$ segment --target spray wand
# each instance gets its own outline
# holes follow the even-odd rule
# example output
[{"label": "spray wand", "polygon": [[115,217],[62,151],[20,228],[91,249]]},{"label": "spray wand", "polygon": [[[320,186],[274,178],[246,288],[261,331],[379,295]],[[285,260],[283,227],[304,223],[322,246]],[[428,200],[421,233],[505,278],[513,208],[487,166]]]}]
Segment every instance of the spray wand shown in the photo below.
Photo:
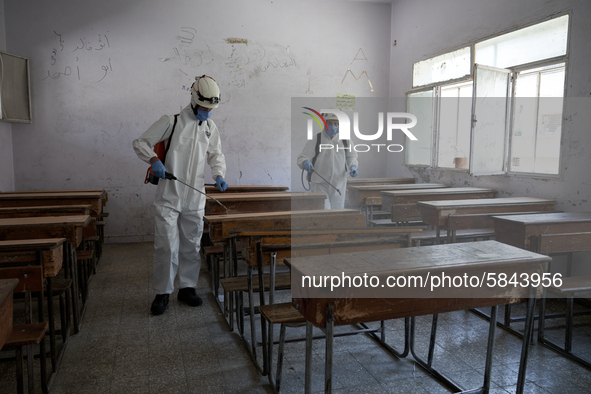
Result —
[{"label": "spray wand", "polygon": [[215,201],[227,211],[228,213],[229,209],[225,206],[218,200],[217,199],[206,194],[194,187],[186,183],[179,179],[171,173],[167,172],[165,172],[165,178],[169,180],[174,180],[194,190],[208,198],[209,198]]},{"label": "spray wand", "polygon": [[[317,172],[312,169],[310,173],[309,172],[309,177],[306,178],[309,184],[310,182],[312,173],[314,173],[319,177],[326,183],[337,191],[339,195],[342,195],[340,190],[333,185],[329,182]],[[302,170],[302,184],[303,186],[303,182],[304,170]],[[304,189],[308,190],[311,190],[309,189],[310,188],[306,189],[304,185]]]}]

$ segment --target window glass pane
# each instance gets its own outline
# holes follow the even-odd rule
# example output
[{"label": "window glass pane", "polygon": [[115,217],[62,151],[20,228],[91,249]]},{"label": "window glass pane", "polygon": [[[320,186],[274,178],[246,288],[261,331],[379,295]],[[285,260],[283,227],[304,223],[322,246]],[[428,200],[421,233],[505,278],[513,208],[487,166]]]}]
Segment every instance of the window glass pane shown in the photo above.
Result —
[{"label": "window glass pane", "polygon": [[412,129],[412,133],[416,136],[417,140],[413,141],[407,138],[405,146],[405,161],[407,165],[431,165],[433,125],[433,90],[422,92],[407,94],[407,112],[417,116],[417,124]]},{"label": "window glass pane", "polygon": [[502,68],[512,67],[554,57],[566,55],[568,27],[568,14],[560,17],[506,34],[475,44],[475,63]]},{"label": "window glass pane", "polygon": [[490,69],[477,65],[475,73],[475,87],[476,91],[474,105],[474,117],[475,121],[473,125],[472,140],[471,173],[478,175],[503,173],[504,167],[507,91],[509,80],[509,70],[502,70]]},{"label": "window glass pane", "polygon": [[438,82],[447,81],[469,75],[471,71],[471,63],[470,46],[438,56],[422,61],[413,64],[413,87],[423,86]]},{"label": "window glass pane", "polygon": [[515,172],[526,172],[550,174],[559,174],[559,167],[564,81],[565,74],[564,67],[554,68],[533,73],[529,72],[519,76],[516,82],[516,89],[514,121],[511,154],[511,170]]},{"label": "window glass pane", "polygon": [[511,149],[512,154],[511,163],[511,170],[521,172],[534,172],[534,164],[536,133],[537,111],[538,102],[537,98],[538,94],[538,73],[526,75],[519,75],[516,82],[515,93],[512,140]]},{"label": "window glass pane", "polygon": [[470,146],[470,123],[472,103],[472,82],[465,84],[461,84],[442,87],[439,111],[439,138],[437,166],[447,168],[460,168],[467,169]]},{"label": "window glass pane", "polygon": [[545,73],[541,73],[540,80],[540,100],[538,120],[538,137],[536,142],[535,173],[559,174],[559,165],[561,134],[564,82],[564,69],[559,71],[553,71]]}]

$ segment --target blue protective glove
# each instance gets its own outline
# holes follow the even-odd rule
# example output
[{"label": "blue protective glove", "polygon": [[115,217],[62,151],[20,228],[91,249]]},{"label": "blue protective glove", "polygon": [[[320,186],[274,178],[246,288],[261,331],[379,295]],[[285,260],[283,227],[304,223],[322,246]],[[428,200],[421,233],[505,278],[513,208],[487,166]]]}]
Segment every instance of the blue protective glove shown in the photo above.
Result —
[{"label": "blue protective glove", "polygon": [[354,178],[355,177],[358,175],[357,168],[355,165],[352,165],[350,168],[350,176]]},{"label": "blue protective glove", "polygon": [[314,170],[314,166],[313,165],[309,160],[305,160],[302,164],[303,169],[309,173],[310,173]]},{"label": "blue protective glove", "polygon": [[223,192],[224,191],[227,189],[228,185],[225,180],[221,177],[217,177],[216,180],[216,186],[219,190]]},{"label": "blue protective glove", "polygon": [[165,174],[166,170],[165,167],[161,161],[157,161],[151,164],[153,174],[159,178],[165,179]]}]

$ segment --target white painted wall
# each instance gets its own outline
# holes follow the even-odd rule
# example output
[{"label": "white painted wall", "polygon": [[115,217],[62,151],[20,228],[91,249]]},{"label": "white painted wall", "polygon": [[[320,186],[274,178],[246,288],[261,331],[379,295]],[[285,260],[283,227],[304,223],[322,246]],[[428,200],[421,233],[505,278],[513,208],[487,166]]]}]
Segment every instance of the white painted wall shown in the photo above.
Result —
[{"label": "white painted wall", "polygon": [[[31,59],[33,125],[13,124],[15,189],[68,189],[102,187],[109,192],[107,238],[111,242],[150,240],[153,232],[152,206],[155,187],[143,184],[147,166],[135,156],[130,143],[163,114],[173,114],[189,103],[189,88],[195,75],[209,74],[220,83],[223,104],[211,116],[220,129],[228,166],[227,181],[231,184],[280,184],[291,186],[290,122],[292,97],[335,97],[338,92],[369,97],[388,97],[390,48],[390,4],[342,1],[234,0],[207,1],[183,0],[58,0],[50,1],[20,0],[6,2],[6,32],[8,50]],[[385,163],[373,162],[359,165],[363,177],[385,176]],[[371,93],[366,80],[349,78],[338,88],[348,68],[356,72],[367,71],[375,90]],[[357,70],[351,64],[360,48],[368,60]],[[248,45],[226,43],[228,37],[248,38]]]},{"label": "white painted wall", "polygon": [[[492,35],[542,19],[553,13],[572,9],[572,18],[567,105],[562,179],[552,181],[508,176],[474,177],[455,171],[405,169],[401,154],[390,154],[387,160],[365,161],[361,154],[360,177],[415,175],[419,180],[497,188],[501,195],[535,195],[559,199],[559,210],[588,210],[591,193],[587,172],[590,167],[589,99],[591,91],[591,75],[588,71],[591,3],[584,0],[447,0],[397,1],[392,4],[347,1],[223,0],[215,2],[182,0],[89,1],[61,0],[46,2],[24,0],[5,3],[6,50],[30,58],[34,124],[0,124],[0,190],[105,187],[109,193],[107,235],[110,241],[148,241],[152,233],[152,206],[154,187],[143,184],[146,167],[131,150],[131,142],[163,113],[173,114],[189,102],[188,88],[194,75],[208,73],[220,82],[224,102],[212,117],[220,128],[228,165],[227,181],[236,184],[291,184],[290,117],[291,97],[332,97],[341,92],[363,97],[391,97],[393,103],[404,103],[400,98],[411,88],[412,63]],[[358,75],[366,69],[376,92],[369,92],[367,79],[346,78],[342,88],[338,88],[348,67]],[[249,39],[249,46],[225,43],[230,36]],[[352,62],[361,48],[368,62]],[[397,136],[392,143],[404,143]]]},{"label": "white painted wall", "polygon": [[[0,191],[14,191],[14,186],[13,153],[12,134],[11,123],[0,121],[0,184]],[[0,0],[0,50],[6,51],[6,39],[4,17],[4,0]]]},{"label": "white painted wall", "polygon": [[419,2],[408,0],[399,0],[393,4],[391,41],[398,41],[391,54],[390,94],[392,98],[402,98],[412,87],[412,63],[467,45],[490,36],[542,20],[555,13],[571,10],[571,30],[567,76],[567,99],[564,115],[566,119],[563,130],[563,149],[561,161],[562,178],[550,180],[525,176],[508,176],[504,175],[472,177],[466,172],[451,170],[419,169],[405,168],[402,155],[390,155],[388,159],[388,176],[414,176],[420,180],[444,183],[455,186],[467,185],[496,188],[499,192],[498,196],[534,196],[558,199],[557,209],[568,211],[591,211],[591,179],[588,172],[591,167],[591,134],[588,129],[591,122],[591,76],[588,65],[591,61],[591,46],[588,41],[591,36],[591,2],[584,0],[522,0],[518,1],[506,0],[424,0]]},{"label": "white painted wall", "polygon": [[[474,186],[494,188],[499,191],[498,196],[532,196],[557,199],[558,204],[556,209],[566,211],[591,211],[591,132],[591,74],[588,67],[591,62],[591,46],[588,41],[591,36],[591,2],[587,0],[444,0],[399,0],[392,5],[392,25],[391,44],[396,40],[397,44],[391,52],[390,97],[395,98],[404,97],[406,92],[412,88],[412,63],[423,60],[497,34],[543,20],[553,14],[571,10],[571,23],[567,77],[567,97],[564,116],[561,167],[562,176],[558,179],[549,179],[504,175],[472,177],[464,171],[406,168],[401,155],[390,155],[388,159],[388,176],[415,176],[419,181],[444,183],[453,186]],[[591,261],[589,255],[579,255],[578,260],[588,267]]]}]

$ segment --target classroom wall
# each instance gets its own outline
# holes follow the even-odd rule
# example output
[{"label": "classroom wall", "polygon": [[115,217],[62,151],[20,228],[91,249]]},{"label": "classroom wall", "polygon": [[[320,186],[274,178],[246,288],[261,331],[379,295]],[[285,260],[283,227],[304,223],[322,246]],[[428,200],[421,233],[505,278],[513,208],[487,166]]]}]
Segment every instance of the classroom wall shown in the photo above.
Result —
[{"label": "classroom wall", "polygon": [[[6,2],[6,33],[8,50],[31,59],[31,72],[33,124],[12,124],[13,133],[15,185],[16,190],[50,189],[105,188],[109,192],[107,242],[149,241],[153,233],[153,203],[155,187],[143,183],[147,167],[133,152],[131,143],[163,114],[175,114],[190,101],[189,89],[195,75],[208,74],[218,80],[223,102],[211,115],[220,130],[228,168],[226,179],[229,184],[279,184],[291,187],[290,115],[291,97],[335,97],[338,92],[359,97],[388,97],[390,49],[390,3],[340,1],[236,0],[205,1],[185,0],[57,0],[49,1],[21,0]],[[385,159],[359,163],[362,177],[385,177]],[[375,91],[370,90],[367,80],[346,76],[349,67],[358,75],[365,70],[370,77]],[[249,44],[227,42],[229,38],[247,39]],[[364,59],[354,61],[361,49]]]},{"label": "classroom wall", "polygon": [[570,53],[567,68],[567,100],[564,116],[561,167],[561,177],[552,179],[534,178],[530,176],[512,176],[502,175],[473,177],[464,171],[431,169],[406,168],[401,155],[391,155],[388,159],[388,176],[415,176],[418,181],[440,182],[452,186],[474,186],[496,188],[499,197],[516,196],[532,196],[557,199],[557,210],[572,211],[591,211],[591,184],[589,176],[591,165],[591,134],[588,129],[591,122],[591,76],[589,69],[591,58],[591,46],[588,41],[591,36],[591,3],[587,0],[445,0],[425,0],[418,2],[410,0],[398,0],[392,6],[392,42],[397,41],[391,53],[390,94],[393,99],[402,98],[412,87],[412,63],[438,55],[484,38],[540,21],[556,13],[571,10]]},{"label": "classroom wall", "polygon": [[[532,196],[557,200],[556,210],[576,212],[591,211],[591,185],[589,173],[591,166],[591,110],[591,74],[588,67],[591,62],[591,46],[588,41],[591,36],[591,2],[587,0],[444,0],[423,0],[419,2],[411,0],[397,0],[392,7],[392,25],[391,44],[396,41],[391,53],[390,93],[392,100],[404,106],[405,93],[412,88],[412,64],[457,48],[481,39],[543,20],[553,14],[571,10],[569,56],[567,67],[567,94],[562,135],[561,177],[549,179],[515,175],[471,176],[466,171],[410,168],[405,167],[402,155],[391,155],[387,158],[388,176],[414,176],[418,181],[443,183],[452,186],[474,186],[498,189],[497,197]],[[591,256],[587,253],[577,253],[574,258],[573,274],[591,274]],[[564,273],[566,269],[564,257],[554,256],[553,270]]]},{"label": "classroom wall", "polygon": [[[11,123],[0,121],[0,167],[2,175],[0,177],[0,191],[14,191],[14,180],[13,159],[12,134]],[[6,39],[4,17],[4,0],[0,0],[0,50],[6,51]]]}]

